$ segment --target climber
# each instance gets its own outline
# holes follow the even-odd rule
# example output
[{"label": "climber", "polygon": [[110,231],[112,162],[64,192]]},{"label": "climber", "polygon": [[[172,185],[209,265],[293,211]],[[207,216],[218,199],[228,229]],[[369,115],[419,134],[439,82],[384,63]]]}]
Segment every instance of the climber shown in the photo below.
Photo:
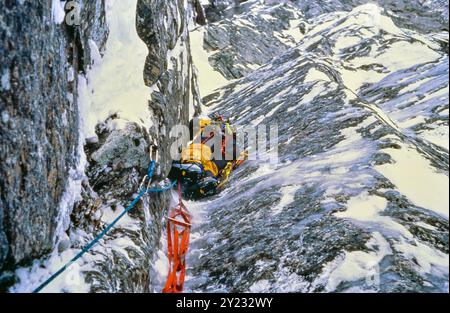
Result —
[{"label": "climber", "polygon": [[[238,149],[236,143],[236,130],[230,126],[230,122],[220,115],[215,114],[208,118],[193,119],[190,123],[191,142],[187,147],[182,150],[180,161],[174,161],[169,176],[172,180],[180,180],[183,193],[183,196],[189,199],[197,199],[216,194],[224,185],[228,180],[229,176],[233,170],[243,163],[245,156],[245,152]],[[226,149],[230,140],[232,140],[232,146],[231,156],[226,154]],[[212,143],[218,139],[220,143],[220,151],[215,151],[216,146]]]}]

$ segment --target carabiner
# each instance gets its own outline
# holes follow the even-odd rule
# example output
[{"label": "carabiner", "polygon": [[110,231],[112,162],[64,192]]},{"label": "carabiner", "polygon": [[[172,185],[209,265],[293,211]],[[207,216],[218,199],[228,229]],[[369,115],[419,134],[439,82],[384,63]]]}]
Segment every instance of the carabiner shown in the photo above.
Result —
[{"label": "carabiner", "polygon": [[148,175],[145,175],[139,187],[139,191],[140,189],[141,191],[144,186],[148,178]]},{"label": "carabiner", "polygon": [[156,140],[155,141],[154,139],[152,144],[150,144],[149,151],[150,160],[156,162],[158,159],[158,151],[159,153],[158,146]]}]

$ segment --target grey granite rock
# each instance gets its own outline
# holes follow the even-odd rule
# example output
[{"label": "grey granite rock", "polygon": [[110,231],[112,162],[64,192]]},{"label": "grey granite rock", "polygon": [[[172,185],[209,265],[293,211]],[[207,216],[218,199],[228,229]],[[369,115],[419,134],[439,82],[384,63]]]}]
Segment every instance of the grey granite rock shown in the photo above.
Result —
[{"label": "grey granite rock", "polygon": [[[168,183],[164,180],[170,169],[172,160],[169,149],[173,139],[168,134],[174,125],[182,124],[187,125],[190,112],[189,103],[193,104],[194,111],[198,113],[200,101],[195,73],[190,54],[188,24],[195,16],[190,2],[186,8],[183,1],[175,0],[171,1],[163,0],[154,1],[139,0],[137,8],[137,31],[142,40],[147,44],[149,51],[143,74],[143,78],[151,93],[148,108],[151,113],[152,125],[141,127],[135,123],[123,121],[124,127],[117,129],[111,129],[108,124],[121,117],[115,114],[103,123],[97,125],[96,130],[98,139],[87,142],[85,149],[89,164],[86,171],[87,179],[83,187],[82,196],[83,200],[77,205],[72,215],[72,224],[69,233],[73,234],[81,230],[89,235],[80,240],[74,236],[74,246],[80,248],[110,222],[109,215],[118,214],[129,204],[135,195],[150,163],[149,152],[150,144],[155,143],[159,146],[159,156],[153,182],[158,185]],[[114,228],[88,255],[96,260],[95,265],[89,267],[84,273],[91,292],[150,292],[152,288],[154,278],[150,273],[156,251],[158,251],[163,225],[163,217],[171,204],[171,193],[151,194],[144,197],[126,217],[130,223],[123,223]]]},{"label": "grey granite rock", "polygon": [[[194,240],[188,260],[190,266],[187,290],[197,292],[448,292],[448,231],[448,193],[441,188],[448,179],[448,150],[425,138],[424,127],[448,131],[448,99],[445,91],[448,84],[448,53],[442,47],[439,32],[424,36],[421,23],[412,33],[403,32],[407,25],[386,29],[388,18],[378,25],[364,18],[374,13],[371,7],[364,7],[350,12],[350,7],[337,14],[333,0],[328,8],[331,12],[308,20],[308,29],[299,43],[252,72],[207,96],[204,101],[212,110],[231,118],[240,126],[278,124],[278,163],[271,165],[265,160],[251,161],[235,172],[225,191],[206,202],[196,204],[195,208],[202,211],[205,220],[193,228]],[[222,25],[222,34],[243,33],[232,26],[249,19],[245,13],[233,14],[233,21],[222,20],[209,26]],[[400,51],[420,52],[416,58],[407,59],[403,53],[392,53],[398,45],[403,47]],[[408,127],[418,116],[420,128]],[[231,59],[239,59],[240,55],[229,54]],[[322,3],[308,1],[311,5]]]},{"label": "grey granite rock", "polygon": [[86,41],[92,38],[101,48],[107,37],[104,18],[104,2],[84,0],[81,14],[86,20],[81,27],[75,28],[53,22],[51,14],[51,1],[1,1],[0,24],[0,116],[0,170],[2,174],[0,178],[1,203],[0,208],[0,268],[10,269],[40,257],[51,250],[54,245],[59,203],[66,186],[69,168],[74,167],[78,158],[77,150],[79,139],[79,113],[77,105],[77,72],[86,70],[90,60],[90,52]]}]

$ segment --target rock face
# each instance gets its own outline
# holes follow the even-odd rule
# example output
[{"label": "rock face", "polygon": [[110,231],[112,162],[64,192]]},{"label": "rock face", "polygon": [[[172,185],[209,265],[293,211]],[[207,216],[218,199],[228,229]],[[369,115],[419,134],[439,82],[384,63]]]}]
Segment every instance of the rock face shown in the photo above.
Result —
[{"label": "rock face", "polygon": [[[85,146],[89,164],[86,171],[87,177],[83,183],[82,200],[72,212],[72,224],[69,231],[72,249],[81,248],[127,207],[134,197],[149,164],[149,138],[146,129],[134,123],[127,122],[122,129],[110,130],[106,123],[97,127],[99,142],[89,143]],[[85,291],[98,292],[148,292],[149,284],[149,278],[148,274],[153,251],[159,240],[163,208],[169,203],[167,193],[144,198],[107,236],[87,254],[79,264],[84,275],[87,286]],[[69,286],[62,289],[69,291],[80,286]],[[94,259],[96,264],[91,264]]]},{"label": "rock face", "polygon": [[[121,213],[135,195],[149,164],[149,145],[155,141],[159,147],[158,169],[153,181],[157,182],[166,177],[171,166],[171,160],[169,148],[172,141],[168,133],[174,125],[188,123],[190,104],[195,111],[199,111],[199,98],[190,53],[188,33],[188,23],[193,19],[192,8],[189,3],[186,8],[183,1],[155,1],[139,0],[137,4],[137,33],[147,45],[149,52],[144,69],[144,81],[152,92],[148,107],[151,114],[152,126],[147,128],[126,120],[122,122],[120,116],[111,116],[105,123],[97,125],[96,131],[98,140],[87,144],[85,148],[89,164],[82,194],[83,198],[72,215],[71,238],[77,238],[76,234],[83,232],[88,234],[76,240],[72,240],[74,248],[80,248],[97,233],[111,222],[113,217]],[[151,292],[154,277],[150,275],[154,254],[159,248],[162,226],[162,219],[171,203],[171,196],[170,192],[145,196],[117,227],[108,234],[83,260],[80,265],[86,279],[87,289],[92,292]],[[109,125],[118,121],[124,127],[113,128]]]},{"label": "rock face", "polygon": [[[448,1],[442,0],[421,1],[417,0],[379,0],[375,2],[381,7],[385,9],[385,14],[391,18],[400,27],[417,31],[428,33],[438,32],[444,30],[448,30]],[[320,0],[316,1],[298,0],[292,0],[296,5],[300,7],[307,17],[311,18],[320,14],[338,11],[350,11],[355,7],[370,2],[363,0],[342,0],[326,1]]]},{"label": "rock face", "polygon": [[[29,293],[77,253],[119,215],[136,195],[150,162],[149,145],[155,143],[159,146],[158,166],[154,178],[155,184],[164,185],[171,163],[169,148],[172,141],[169,132],[175,124],[187,124],[189,116],[200,111],[200,97],[190,53],[188,24],[193,23],[195,15],[191,1],[167,0],[152,1],[148,0],[131,1],[121,8],[133,11],[126,35],[120,32],[120,27],[109,30],[107,26],[118,25],[114,20],[117,6],[125,4],[121,1],[85,1],[81,3],[81,25],[75,28],[60,23],[61,13],[59,1],[25,7],[9,1],[2,13],[0,33],[3,44],[0,57],[2,61],[1,126],[1,169],[3,174],[0,183],[2,195],[0,210],[0,266],[5,266],[2,270],[3,288],[13,285],[9,290]],[[154,253],[158,248],[161,234],[162,218],[171,202],[171,192],[146,195],[122,221],[88,253],[43,291],[67,292],[149,292],[153,278],[149,274]],[[148,112],[151,120],[144,126],[139,116],[134,120],[115,112],[95,126],[95,137],[79,138],[83,132],[84,119],[93,117],[79,115],[90,108],[81,108],[81,100],[108,89],[96,89],[92,86],[102,66],[102,55],[109,56],[107,48],[120,48],[122,42],[109,44],[111,40],[130,40],[134,30],[148,47],[148,56],[139,79],[148,87]],[[113,72],[117,80],[128,80],[126,67]],[[108,98],[91,97],[87,102],[93,111],[99,105],[95,100]],[[130,98],[125,110],[133,110],[134,101],[145,100]],[[121,58],[134,57],[118,53]],[[23,15],[30,19],[24,22]]]},{"label": "rock face", "polygon": [[192,59],[190,51],[188,24],[193,21],[193,12],[192,3],[188,1],[186,7],[184,1],[148,1],[142,0],[138,2],[137,17],[137,31],[142,40],[147,44],[149,51],[144,71],[144,78],[147,86],[154,86],[158,87],[152,94],[149,108],[154,118],[153,125],[150,129],[150,135],[154,138],[158,138],[161,160],[163,160],[162,177],[167,175],[171,165],[171,160],[169,152],[169,132],[174,125],[179,124],[187,125],[189,114],[200,113],[200,97],[196,83],[196,75],[192,65]]},{"label": "rock face", "polygon": [[92,1],[84,0],[81,13],[82,18],[85,22],[82,27],[72,28],[57,20],[56,12],[63,10],[58,2],[52,9],[52,1],[34,1],[25,3],[21,1],[1,1],[0,26],[0,74],[1,78],[0,93],[0,161],[0,191],[2,195],[0,202],[0,271],[13,268],[18,264],[22,264],[39,257],[51,250],[55,242],[56,231],[58,227],[59,207],[68,179],[69,170],[75,166],[79,157],[77,148],[79,144],[79,113],[77,105],[77,72],[85,70],[90,58],[90,51],[87,43],[88,39],[95,40],[100,48],[107,38],[104,16],[104,1]]},{"label": "rock face", "polygon": [[[386,15],[392,18],[395,23],[400,26],[409,29],[417,30],[427,33],[431,33],[443,30],[448,30],[448,1],[444,0],[433,0],[429,1],[411,0],[380,0],[376,1],[358,0],[317,0],[313,1],[303,0],[265,0],[261,1],[257,1],[257,5],[263,5],[267,6],[276,5],[282,3],[288,3],[297,6],[309,20],[324,13],[330,13],[338,11],[351,11],[354,7],[372,2],[386,9]],[[209,22],[214,23],[221,20],[234,18],[234,16],[249,13],[249,8],[254,5],[256,1],[224,0],[209,0],[209,4],[205,6],[205,11]]]},{"label": "rock face", "polygon": [[207,25],[205,29],[204,42],[204,46],[207,51],[212,53],[209,61],[213,67],[215,69],[228,79],[232,79],[241,78],[252,72],[256,68],[266,63],[274,57],[279,55],[295,44],[302,35],[301,27],[304,19],[303,19],[300,11],[290,4],[283,4],[275,6],[266,6],[256,3],[250,2],[246,11],[240,18],[223,19],[213,24]]},{"label": "rock face", "polygon": [[[196,204],[192,210],[201,210],[206,218],[194,228],[192,248],[188,261],[191,279],[186,283],[188,291],[287,292],[448,292],[448,135],[448,33],[431,27],[426,18],[409,30],[401,21],[406,20],[409,13],[399,10],[394,21],[378,5],[351,6],[350,2],[344,7],[328,1],[321,16],[304,9],[297,13],[306,17],[307,30],[298,44],[259,68],[204,98],[213,110],[232,118],[240,125],[278,125],[278,144],[279,163],[275,165],[262,161],[250,161],[235,174],[224,192],[206,203]],[[246,33],[236,28],[241,23],[243,28],[251,13],[233,14],[233,21],[222,20],[207,27],[222,27],[221,32]],[[320,7],[321,1],[309,2],[311,7]],[[255,23],[253,33],[264,32]],[[424,23],[429,26],[430,33],[424,35]],[[393,3],[389,2],[384,6],[388,11]]]},{"label": "rock face", "polygon": [[[75,28],[64,25],[60,0],[23,3],[3,0],[0,16],[0,129],[0,288],[29,293],[75,255],[127,207],[137,192],[150,160],[149,146],[156,141],[160,152],[153,185],[163,187],[170,167],[170,129],[177,124],[186,124],[191,114],[200,113],[200,95],[193,61],[195,49],[206,49],[195,57],[209,56],[209,65],[231,82],[203,99],[212,109],[232,118],[240,127],[278,124],[278,164],[250,160],[233,175],[226,191],[207,201],[188,204],[195,215],[186,291],[381,292],[448,292],[449,235],[448,208],[448,3],[444,1],[383,1],[367,4],[364,0],[306,1],[261,1],[213,0],[203,9],[199,1],[165,0],[129,0],[137,7],[131,23],[149,52],[142,70],[142,82],[148,93],[148,123],[121,115],[120,109],[134,110],[139,99],[133,99],[105,118],[94,115],[95,136],[85,139],[81,134],[84,126],[79,90],[90,91],[90,104],[95,108],[95,88],[83,88],[95,81],[96,68],[112,37],[106,25],[109,10],[131,8],[123,0],[81,1],[81,25]],[[146,195],[104,238],[44,291],[63,292],[160,292],[155,257],[161,238],[163,217],[172,200],[171,192]],[[209,23],[201,29],[203,43],[191,48],[188,25],[195,20],[200,24]],[[130,79],[125,65],[106,69],[123,82]],[[127,40],[131,39],[119,27],[115,30]],[[123,41],[111,46],[122,52]],[[121,59],[134,57],[118,53]]]}]

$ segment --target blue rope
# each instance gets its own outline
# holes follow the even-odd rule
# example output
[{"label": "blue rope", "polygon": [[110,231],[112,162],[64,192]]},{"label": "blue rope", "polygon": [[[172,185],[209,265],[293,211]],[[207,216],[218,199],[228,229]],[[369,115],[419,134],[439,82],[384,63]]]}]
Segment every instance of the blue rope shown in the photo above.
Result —
[{"label": "blue rope", "polygon": [[148,169],[148,178],[151,182],[151,180],[153,176],[156,165],[156,163],[153,159],[150,163],[150,165]]},{"label": "blue rope", "polygon": [[[163,192],[168,190],[174,187],[177,182],[175,181],[168,186],[160,188],[142,189],[137,196],[127,208],[92,241],[82,249],[79,253],[52,275],[43,283],[37,288],[32,293],[38,293],[48,285],[75,262],[91,249],[101,238],[105,236],[108,231],[112,229],[119,220],[132,209],[145,194],[150,192],[153,193]],[[152,178],[156,164],[155,161],[151,161],[148,171],[148,178],[150,182]]]},{"label": "blue rope", "polygon": [[157,193],[166,191],[173,188],[177,183],[177,181],[173,181],[171,184],[165,187],[159,188],[154,188],[146,189],[147,192],[152,193]]}]

